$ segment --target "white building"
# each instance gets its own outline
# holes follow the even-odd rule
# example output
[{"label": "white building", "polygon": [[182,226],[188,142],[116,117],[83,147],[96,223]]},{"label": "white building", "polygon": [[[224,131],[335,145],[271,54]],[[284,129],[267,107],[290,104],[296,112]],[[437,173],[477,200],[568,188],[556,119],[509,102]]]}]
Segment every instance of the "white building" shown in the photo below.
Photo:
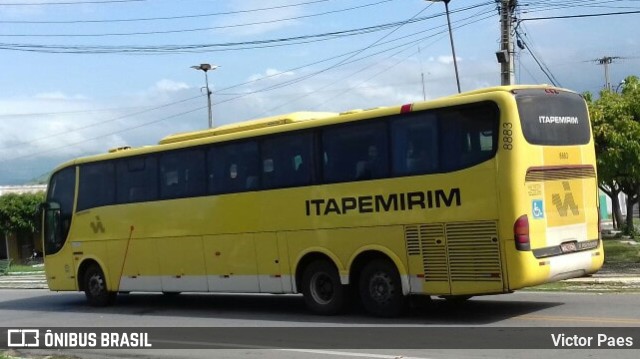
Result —
[{"label": "white building", "polygon": [[18,194],[27,193],[34,193],[46,191],[47,185],[11,185],[7,186],[0,186],[0,196],[7,194],[14,193]]}]

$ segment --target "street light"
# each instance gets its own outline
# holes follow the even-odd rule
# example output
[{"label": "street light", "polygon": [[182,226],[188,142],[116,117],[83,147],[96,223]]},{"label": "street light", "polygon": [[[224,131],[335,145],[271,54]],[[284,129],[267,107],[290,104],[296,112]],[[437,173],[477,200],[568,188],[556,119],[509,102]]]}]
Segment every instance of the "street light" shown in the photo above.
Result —
[{"label": "street light", "polygon": [[459,78],[458,71],[457,61],[455,51],[454,43],[452,33],[450,18],[448,4],[451,0],[425,0],[432,2],[444,2],[445,6],[449,34],[450,40],[453,59],[456,79],[458,93],[462,92],[461,91]]},{"label": "street light", "polygon": [[207,71],[214,70],[220,67],[220,66],[208,64],[201,64],[197,66],[190,66],[194,69],[203,71],[205,75],[205,82],[206,86],[204,87],[207,92],[208,106],[208,124],[209,128],[213,127],[212,111],[212,107],[211,96],[212,92],[210,90],[208,82],[208,78]]}]

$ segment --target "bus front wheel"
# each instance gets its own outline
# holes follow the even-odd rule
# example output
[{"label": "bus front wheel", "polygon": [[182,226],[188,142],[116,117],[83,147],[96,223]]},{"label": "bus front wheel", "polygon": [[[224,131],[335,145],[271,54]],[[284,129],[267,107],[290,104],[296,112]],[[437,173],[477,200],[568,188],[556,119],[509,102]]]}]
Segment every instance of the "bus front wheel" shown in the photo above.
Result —
[{"label": "bus front wheel", "polygon": [[406,301],[402,291],[402,287],[399,274],[394,264],[387,260],[381,259],[376,259],[367,264],[362,270],[359,282],[359,291],[361,300],[364,307],[371,314],[382,317],[393,317],[398,315],[403,311]]},{"label": "bus front wheel", "polygon": [[108,291],[107,288],[106,279],[102,270],[98,265],[92,264],[86,271],[84,277],[84,291],[88,302],[91,306],[100,307],[110,305],[115,301],[116,293]]},{"label": "bus front wheel", "polygon": [[305,302],[309,309],[317,314],[328,315],[333,315],[338,313],[343,309],[345,302],[346,292],[340,281],[339,275],[337,270],[333,264],[326,261],[315,261],[308,265],[303,273],[302,280],[302,290]]}]

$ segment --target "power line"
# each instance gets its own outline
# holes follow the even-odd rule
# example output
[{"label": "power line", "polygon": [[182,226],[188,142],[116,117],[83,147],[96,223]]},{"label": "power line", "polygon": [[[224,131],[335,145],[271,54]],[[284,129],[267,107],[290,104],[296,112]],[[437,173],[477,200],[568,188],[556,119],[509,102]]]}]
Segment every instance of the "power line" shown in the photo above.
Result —
[{"label": "power line", "polygon": [[548,67],[541,62],[535,54],[532,49],[530,49],[528,45],[522,38],[519,32],[519,31],[514,32],[516,33],[517,38],[521,40],[522,45],[528,50],[534,60],[539,67],[542,72],[544,73],[554,86],[561,87],[559,83],[555,77],[548,68]]},{"label": "power line", "polygon": [[85,1],[63,2],[49,2],[27,3],[0,3],[0,6],[39,6],[60,5],[73,5],[92,4],[96,5],[103,4],[121,3],[138,2],[144,2],[148,0],[97,0],[95,1]]},{"label": "power line", "polygon": [[182,29],[157,31],[137,32],[109,33],[87,34],[77,34],[73,33],[69,34],[0,34],[0,37],[80,37],[104,37],[127,36],[158,35],[207,31],[241,27],[269,24],[287,21],[297,20],[337,13],[356,10],[389,2],[394,0],[382,0],[377,2],[353,7],[329,11],[321,13],[297,16],[281,19],[261,21],[249,23],[238,24],[219,26]]},{"label": "power line", "polygon": [[[564,0],[559,2],[547,1],[529,1],[526,3],[519,3],[519,7],[523,8],[523,13],[536,12],[545,12],[559,9],[576,8],[584,9],[585,8],[603,8],[610,9],[614,8],[619,9],[631,8],[632,9],[638,7],[624,6],[619,3],[623,2],[627,2],[629,1],[613,0]],[[628,0],[632,2],[636,0]],[[528,11],[531,9],[535,11]]]},{"label": "power line", "polygon": [[[342,60],[341,63],[332,66],[325,70],[331,69],[336,67],[364,59],[364,58],[348,61],[349,60],[361,53],[367,49],[378,45],[382,39],[386,38],[394,32],[391,32],[372,44],[365,48],[346,54],[333,58],[337,58],[349,55],[347,59]],[[68,131],[67,130],[64,134],[71,132],[77,131],[91,127],[100,125],[105,123],[115,121],[127,117],[133,116],[137,114],[154,110],[159,108],[166,107],[172,104],[189,100],[201,96],[197,96],[192,98],[187,99],[157,107],[147,110],[115,118],[108,121],[103,121],[99,123],[95,123]],[[28,142],[24,142],[25,145],[31,142],[34,142],[57,136],[63,135],[63,133],[57,133],[45,137],[32,140]],[[223,101],[218,102],[218,104],[226,102],[235,100],[242,97],[246,96],[250,94],[244,94],[235,98]],[[239,85],[235,85],[221,90],[215,92],[223,91],[238,86],[247,84],[252,82],[248,82]],[[135,128],[147,125],[143,124],[130,128],[122,130],[125,131]],[[97,139],[112,135],[113,133],[108,134],[94,138]],[[270,88],[266,88],[252,93],[267,91],[271,89]],[[297,79],[296,82],[304,80],[311,76],[308,75],[301,79]],[[279,84],[278,88],[284,87],[290,84]],[[152,121],[146,124],[151,124],[158,122],[156,121]],[[313,64],[315,64],[329,60],[325,60],[323,61],[319,61]],[[398,39],[392,40],[386,43],[399,40]],[[419,41],[423,41],[425,38],[418,40]],[[413,16],[415,17],[421,13],[419,13]],[[292,71],[295,69],[289,69],[288,71]],[[475,6],[469,8],[475,8]],[[423,11],[427,9],[425,8]],[[412,19],[406,20],[408,21]],[[296,68],[298,69],[302,67]],[[82,142],[86,142],[86,140]]]},{"label": "power line", "polygon": [[559,19],[580,18],[597,17],[604,16],[623,15],[636,14],[640,13],[640,10],[638,11],[617,12],[609,13],[587,14],[575,15],[552,16],[546,17],[528,18],[524,19],[520,19],[519,22],[530,21],[542,20]]},{"label": "power line", "polygon": [[246,10],[229,11],[213,13],[209,13],[188,15],[164,17],[142,18],[116,19],[90,20],[48,21],[13,20],[8,20],[0,21],[0,23],[23,24],[67,24],[90,23],[105,23],[128,22],[161,21],[195,18],[240,14],[273,10],[277,10],[285,8],[296,7],[313,4],[331,1],[333,0],[316,0],[299,3]]},{"label": "power line", "polygon": [[[11,160],[18,160],[27,158],[48,153],[51,151],[67,148],[70,146],[76,146],[80,144],[111,136],[136,129],[144,127],[174,118],[198,111],[207,108],[207,106],[202,106],[191,110],[168,116],[155,120],[144,123],[134,126],[123,129],[98,136],[71,143],[68,143],[58,147],[51,148],[45,151],[41,151],[11,158]],[[8,162],[10,159],[0,159],[0,162]]]},{"label": "power line", "polygon": [[0,43],[0,48],[7,50],[39,52],[50,53],[78,53],[89,54],[120,53],[138,53],[169,52],[184,51],[198,49],[205,49],[209,52],[214,51],[243,50],[248,49],[277,46],[282,46],[306,40],[314,40],[318,41],[331,40],[344,37],[366,34],[384,30],[395,27],[402,24],[422,22],[435,16],[429,16],[415,19],[394,22],[359,28],[315,34],[304,35],[282,38],[236,42],[201,44],[167,45],[149,46],[99,46],[77,45],[53,45],[31,44]]},{"label": "power line", "polygon": [[26,145],[30,144],[55,137],[62,136],[66,135],[72,132],[77,132],[85,129],[103,125],[109,123],[117,121],[123,119],[143,114],[149,112],[168,107],[202,97],[202,95],[199,95],[188,98],[176,101],[151,108],[144,110],[135,112],[120,116],[110,119],[92,123],[82,126],[70,129],[67,129],[63,132],[56,133],[33,139],[26,141],[19,142],[15,143],[10,146],[0,147],[0,150],[3,150],[15,147],[16,144],[21,145]]},{"label": "power line", "polygon": [[[370,55],[349,61],[344,62],[333,66],[333,69],[357,62],[376,55],[400,48],[405,48],[387,57],[387,58],[394,56],[406,50],[409,46],[415,46],[416,43],[419,43],[429,38],[439,35],[447,30],[444,30],[432,35],[427,36],[420,39],[411,41]],[[217,104],[233,101],[254,94],[274,89],[274,85],[269,87],[239,95],[234,98],[219,102]],[[309,93],[305,94],[271,109],[265,112],[271,112],[287,104],[301,99],[305,97],[309,96],[318,91],[335,84],[335,82]],[[446,26],[447,25],[440,25],[433,29],[421,31],[408,36],[404,36],[398,39],[388,41],[383,44],[385,44],[414,35]],[[369,66],[361,69],[345,77],[341,77],[340,81],[342,81],[346,78],[350,77],[371,67]],[[490,17],[484,17],[471,22],[469,24],[489,18]],[[488,14],[488,11],[485,11],[473,16],[480,16],[478,15]],[[456,23],[470,19],[471,17],[470,17],[456,21]],[[276,76],[285,72],[294,70],[287,70],[272,76]],[[357,55],[357,52],[361,52],[360,50],[349,53]],[[466,9],[467,10],[480,6],[473,6]],[[468,25],[467,24],[454,27],[457,28]],[[300,81],[306,79],[304,76]],[[230,88],[219,90],[223,91]],[[288,82],[286,86],[289,86]],[[279,88],[285,86],[279,86]],[[378,44],[374,46],[381,45]],[[289,82],[295,81],[293,80]]]},{"label": "power line", "polygon": [[[322,105],[337,97],[354,88],[358,88],[362,87],[361,85],[384,73],[403,62],[421,50],[417,50],[393,64],[383,69],[363,80],[358,85],[351,86],[339,93],[324,101]],[[489,17],[478,18],[478,16],[484,15],[488,12],[481,12],[456,22],[459,22],[475,18],[473,21],[454,27],[454,30],[468,25],[474,23],[488,19]],[[377,63],[361,69],[345,77],[341,77],[340,82],[347,78],[364,71],[377,65]],[[425,38],[419,39],[420,42],[426,40],[426,38],[430,38],[447,33],[447,28]],[[396,56],[410,48],[409,46],[405,46],[405,48],[394,53],[385,58],[385,60]],[[326,86],[321,87],[319,90],[321,90],[337,83],[336,81]],[[430,46],[441,39],[440,38],[425,46]],[[314,89],[314,93],[318,91]]]}]

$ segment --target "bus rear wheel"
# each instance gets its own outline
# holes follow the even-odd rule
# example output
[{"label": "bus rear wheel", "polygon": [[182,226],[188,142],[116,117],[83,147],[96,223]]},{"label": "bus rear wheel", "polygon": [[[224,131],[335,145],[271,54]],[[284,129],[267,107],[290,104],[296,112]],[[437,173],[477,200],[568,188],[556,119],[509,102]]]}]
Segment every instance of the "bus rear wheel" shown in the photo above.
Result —
[{"label": "bus rear wheel", "polygon": [[346,291],[342,285],[336,268],[333,264],[326,261],[315,261],[308,265],[303,272],[302,281],[302,291],[306,305],[312,311],[317,314],[326,315],[332,315],[340,313],[345,305]]},{"label": "bus rear wheel", "polygon": [[365,309],[371,314],[382,317],[392,317],[397,316],[404,310],[406,302],[405,298],[402,292],[402,287],[399,274],[394,264],[387,260],[381,259],[377,259],[368,263],[362,270],[359,281],[359,292],[362,303]]},{"label": "bus rear wheel", "polygon": [[88,302],[91,306],[101,307],[110,305],[114,303],[117,293],[108,291],[107,288],[106,279],[103,272],[99,266],[93,263],[85,272],[83,281],[85,294]]}]

